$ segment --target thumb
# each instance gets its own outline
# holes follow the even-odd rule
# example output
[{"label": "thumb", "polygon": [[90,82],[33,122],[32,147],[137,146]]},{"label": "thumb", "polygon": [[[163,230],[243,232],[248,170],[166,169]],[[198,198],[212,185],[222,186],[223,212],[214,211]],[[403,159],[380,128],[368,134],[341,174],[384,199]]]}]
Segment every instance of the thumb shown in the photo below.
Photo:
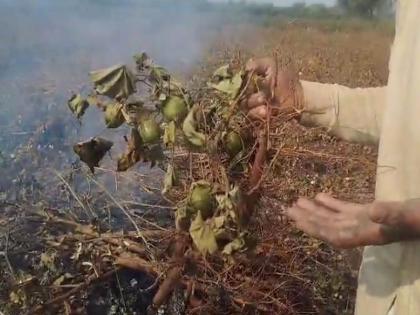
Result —
[{"label": "thumb", "polygon": [[251,118],[258,119],[263,119],[263,120],[267,118],[267,107],[265,106],[259,106],[252,109],[248,112],[248,114]]},{"label": "thumb", "polygon": [[267,103],[267,99],[265,93],[261,92],[257,92],[249,96],[247,103],[249,109],[255,108],[261,106],[265,106]]}]

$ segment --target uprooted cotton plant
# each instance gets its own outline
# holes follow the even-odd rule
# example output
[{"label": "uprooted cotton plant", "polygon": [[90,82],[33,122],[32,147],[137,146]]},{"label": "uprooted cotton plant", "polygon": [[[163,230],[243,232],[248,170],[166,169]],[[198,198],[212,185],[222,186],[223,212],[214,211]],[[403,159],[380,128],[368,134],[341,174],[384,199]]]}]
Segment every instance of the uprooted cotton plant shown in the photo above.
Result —
[{"label": "uprooted cotton plant", "polygon": [[[166,69],[155,64],[146,54],[142,53],[134,57],[136,65],[134,70],[125,65],[119,65],[91,72],[91,78],[94,88],[86,99],[79,95],[73,96],[68,105],[77,118],[81,118],[89,104],[95,104],[103,110],[105,123],[108,128],[118,128],[124,123],[132,127],[126,150],[118,159],[117,171],[125,171],[140,162],[151,162],[152,166],[157,165],[167,172],[163,180],[163,193],[178,206],[175,215],[177,228],[189,232],[196,249],[204,254],[218,251],[231,254],[236,251],[246,250],[249,246],[244,237],[247,233],[245,224],[252,213],[252,209],[245,209],[255,206],[255,192],[261,176],[265,159],[259,150],[266,151],[266,134],[257,139],[250,131],[245,115],[236,108],[250,81],[240,69],[235,71],[228,65],[218,68],[208,86],[213,102],[205,105],[193,100],[186,89],[170,75]],[[92,172],[112,145],[109,141],[99,138],[94,138],[74,145],[75,153],[88,165]],[[192,179],[189,174],[194,166],[184,164],[185,158],[179,159],[180,155],[196,161],[192,163],[205,160],[209,163],[203,172],[195,171]],[[176,186],[188,188],[182,194]],[[250,197],[254,199],[252,205],[248,202]],[[211,176],[206,176],[205,172],[212,172]],[[173,195],[172,190],[179,192]]]},{"label": "uprooted cotton plant", "polygon": [[[125,151],[118,159],[116,170],[120,172],[125,171],[137,164],[149,162],[166,172],[162,180],[162,194],[175,205],[175,225],[179,235],[188,236],[175,238],[180,249],[173,259],[180,259],[189,248],[205,256],[217,253],[223,256],[229,256],[252,249],[255,245],[255,238],[248,230],[248,224],[259,198],[259,189],[267,156],[268,130],[266,123],[250,121],[244,112],[240,111],[239,105],[248,94],[259,88],[253,74],[246,74],[240,69],[233,69],[228,65],[217,69],[207,86],[207,101],[194,100],[185,88],[162,67],[155,64],[146,54],[142,53],[134,57],[136,65],[134,70],[123,64],[92,72],[91,77],[94,88],[85,100],[80,94],[69,101],[69,107],[80,120],[88,105],[95,105],[103,111],[105,123],[108,128],[117,128],[124,124],[130,126],[131,130]],[[107,151],[111,149],[112,143],[102,138],[94,138],[74,145],[74,150],[93,172]],[[168,296],[167,292],[161,292],[173,287],[173,283],[179,276],[179,266],[170,269],[156,296],[161,304],[161,296]],[[102,144],[98,150],[96,143]]]}]

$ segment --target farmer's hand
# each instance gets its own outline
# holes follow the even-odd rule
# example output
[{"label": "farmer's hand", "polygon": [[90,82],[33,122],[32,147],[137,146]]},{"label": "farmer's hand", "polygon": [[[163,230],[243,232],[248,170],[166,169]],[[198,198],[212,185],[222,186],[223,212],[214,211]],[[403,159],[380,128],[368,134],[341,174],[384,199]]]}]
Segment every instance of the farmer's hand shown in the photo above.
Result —
[{"label": "farmer's hand", "polygon": [[264,119],[267,115],[267,105],[271,104],[274,115],[277,109],[286,108],[293,108],[299,111],[303,106],[303,91],[297,73],[283,69],[278,69],[274,58],[262,58],[260,59],[250,59],[246,65],[247,76],[254,75],[261,79],[258,84],[258,91],[251,90],[245,102],[245,106],[249,111],[249,115],[254,118]]},{"label": "farmer's hand", "polygon": [[413,239],[420,239],[420,200],[413,200],[405,202],[375,202],[368,204],[360,204],[344,202],[325,194],[319,194],[314,200],[310,200],[302,198],[287,211],[287,216],[294,221],[297,227],[308,234],[312,236],[327,242],[336,247],[343,248],[349,248],[368,245],[381,245],[394,242]]}]

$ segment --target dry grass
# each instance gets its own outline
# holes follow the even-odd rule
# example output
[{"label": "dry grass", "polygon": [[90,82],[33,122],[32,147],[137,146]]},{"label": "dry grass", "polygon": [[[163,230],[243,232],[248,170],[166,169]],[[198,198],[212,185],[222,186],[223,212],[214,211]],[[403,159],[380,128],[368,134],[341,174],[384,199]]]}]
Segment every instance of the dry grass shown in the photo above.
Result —
[{"label": "dry grass", "polygon": [[[376,160],[377,155],[375,147],[347,143],[331,137],[323,129],[307,129],[294,122],[273,126],[271,137],[273,143],[270,167],[262,188],[264,193],[256,221],[263,248],[270,248],[261,259],[265,272],[254,274],[253,280],[262,287],[268,300],[291,302],[285,309],[277,305],[277,312],[288,314],[352,314],[355,294],[357,271],[360,260],[360,251],[338,251],[294,231],[285,221],[281,211],[299,196],[313,197],[317,192],[328,192],[340,198],[357,202],[368,202],[374,199]],[[296,23],[270,27],[240,26],[224,32],[224,38],[219,38],[213,52],[208,55],[206,62],[211,65],[218,65],[221,61],[244,60],[251,56],[267,56],[277,52],[280,58],[280,64],[292,67],[300,73],[302,79],[328,83],[336,83],[354,87],[366,87],[386,85],[388,73],[388,60],[393,33],[389,28],[369,29],[355,28],[353,24],[343,25],[341,31],[334,31],[322,24]],[[297,295],[291,287],[277,288],[283,280],[302,289]],[[283,274],[294,275],[302,281],[281,278]],[[263,276],[274,273],[278,275],[268,279]]]}]

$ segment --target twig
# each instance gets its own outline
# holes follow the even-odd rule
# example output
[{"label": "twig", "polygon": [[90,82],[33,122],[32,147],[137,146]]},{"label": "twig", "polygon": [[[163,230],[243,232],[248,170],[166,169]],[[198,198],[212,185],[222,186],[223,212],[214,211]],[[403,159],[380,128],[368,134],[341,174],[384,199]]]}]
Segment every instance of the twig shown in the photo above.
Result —
[{"label": "twig", "polygon": [[139,255],[145,257],[147,253],[145,249],[135,242],[125,239],[120,239],[125,237],[124,236],[120,236],[109,233],[103,234],[102,235],[96,232],[88,226],[82,225],[76,222],[62,219],[54,216],[49,215],[49,219],[52,219],[54,223],[58,223],[65,224],[72,227],[78,232],[93,238],[96,238],[100,240],[115,246],[123,247],[130,251],[138,254]]},{"label": "twig", "polygon": [[278,83],[278,69],[279,71],[278,62],[278,57],[276,51],[273,55],[274,63],[274,70],[271,89],[271,94],[270,99],[267,103],[267,114],[266,121],[267,135],[266,139],[267,143],[267,148],[271,147],[270,146],[270,128],[272,113],[273,102],[275,101],[276,94],[276,90]]},{"label": "twig", "polygon": [[26,313],[26,314],[30,315],[40,313],[48,308],[54,308],[58,307],[60,303],[66,300],[77,293],[86,288],[91,284],[95,284],[108,278],[121,269],[119,267],[102,274],[99,278],[94,275],[89,276],[86,281],[82,283],[76,287],[59,296],[48,301],[45,304],[36,306]]},{"label": "twig", "polygon": [[85,211],[89,218],[95,217],[95,215],[91,209],[89,207],[89,209],[91,212],[90,216],[86,208],[86,207],[83,203],[79,198],[70,185],[63,177],[60,173],[53,169],[52,170],[56,175],[64,184],[66,187],[82,208]]},{"label": "twig", "polygon": [[281,151],[279,148],[277,151],[276,149],[276,153],[272,159],[269,165],[262,176],[260,178],[258,182],[254,187],[249,193],[253,193],[255,189],[258,189],[261,185],[264,180],[270,172]]},{"label": "twig", "polygon": [[188,243],[186,239],[183,235],[177,235],[175,238],[174,251],[173,249],[172,260],[176,265],[170,268],[168,271],[165,279],[160,286],[153,299],[152,308],[157,309],[166,302],[169,297],[173,291],[180,282],[182,277],[182,272],[184,268],[185,263],[185,259],[184,254]]},{"label": "twig", "polygon": [[5,237],[6,238],[5,249],[4,251],[0,252],[0,256],[1,254],[5,259],[7,265],[10,271],[12,277],[15,283],[17,279],[15,275],[14,270],[8,257],[8,253],[9,237],[9,231],[8,231]]},{"label": "twig", "polygon": [[127,309],[126,303],[125,301],[123,292],[119,277],[117,273],[115,273],[115,275],[117,282],[118,288],[120,293],[124,308]]},{"label": "twig", "polygon": [[136,230],[138,234],[145,244],[146,248],[149,250],[149,254],[153,256],[150,245],[140,230],[140,229],[129,212],[120,204],[104,186],[89,175],[89,176],[93,182],[101,188],[109,197],[121,210],[126,216],[133,225]]},{"label": "twig", "polygon": [[153,306],[156,310],[157,309],[166,302],[166,301],[181,279],[182,275],[182,267],[174,267],[169,270],[167,274],[166,278],[159,287],[159,288],[153,299]]},{"label": "twig", "polygon": [[[250,71],[248,79],[244,87],[241,91],[240,93],[230,106],[230,110],[226,120],[225,119],[225,124],[228,125],[230,121],[230,120],[235,113],[236,109],[237,106],[245,94],[252,80],[254,73],[254,71]],[[215,128],[215,130],[220,130],[217,128]]]},{"label": "twig", "polygon": [[127,255],[123,255],[123,256],[118,257],[115,262],[116,266],[124,267],[130,269],[135,270],[152,275],[153,276],[158,276],[159,272],[157,268],[151,263],[139,257],[135,257]]},{"label": "twig", "polygon": [[249,182],[249,186],[252,188],[248,191],[247,195],[251,195],[255,194],[259,187],[260,180],[263,174],[264,165],[266,160],[267,150],[267,130],[261,131],[258,137],[258,141],[259,145],[257,151],[251,171]]},{"label": "twig", "polygon": [[122,201],[123,204],[128,204],[132,206],[150,207],[155,208],[163,209],[174,210],[176,209],[176,207],[170,206],[156,205],[144,203],[139,202],[135,201]]}]

